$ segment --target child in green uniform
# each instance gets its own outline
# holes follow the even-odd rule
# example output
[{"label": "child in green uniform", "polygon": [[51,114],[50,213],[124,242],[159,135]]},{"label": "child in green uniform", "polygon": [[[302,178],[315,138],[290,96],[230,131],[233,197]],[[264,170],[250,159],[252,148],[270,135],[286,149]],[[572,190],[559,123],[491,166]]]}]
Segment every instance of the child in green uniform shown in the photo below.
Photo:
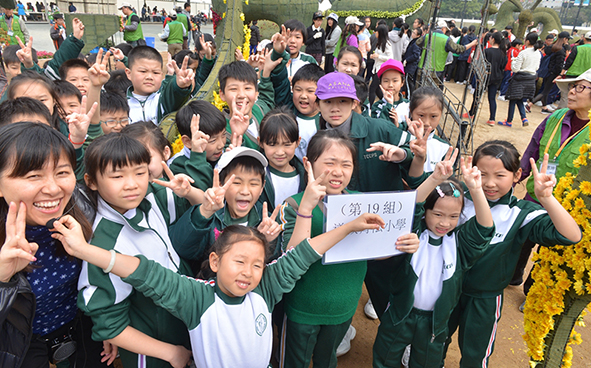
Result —
[{"label": "child in green uniform", "polygon": [[[226,120],[222,112],[209,102],[201,100],[193,100],[181,108],[176,114],[175,121],[184,146],[182,150],[170,159],[168,163],[173,174],[184,173],[190,176],[194,181],[193,186],[205,191],[213,185],[213,169],[220,158],[226,145]],[[196,134],[192,135],[194,129]]]},{"label": "child in green uniform", "polygon": [[[548,154],[544,159],[539,172],[532,158],[531,163],[536,195],[541,205],[529,201],[517,199],[513,194],[513,186],[520,179],[521,173],[519,153],[513,145],[505,141],[489,141],[480,146],[474,154],[474,163],[480,169],[482,177],[482,187],[491,209],[496,228],[496,233],[485,253],[466,274],[460,299],[448,323],[450,337],[459,326],[459,345],[462,356],[459,367],[488,367],[488,361],[493,352],[497,329],[501,314],[503,292],[511,280],[523,243],[528,239],[543,246],[551,246],[557,244],[570,245],[581,240],[581,232],[575,221],[555,198],[552,194],[556,180],[554,176],[546,173]],[[462,221],[469,219],[474,215],[473,201],[467,195]]]},{"label": "child in green uniform", "polygon": [[459,298],[464,273],[482,256],[495,232],[492,216],[482,188],[480,172],[477,167],[470,167],[471,157],[465,165],[463,158],[461,164],[464,180],[474,201],[475,216],[464,224],[457,226],[464,204],[460,183],[455,179],[447,179],[453,172],[454,157],[450,159],[451,153],[445,161],[438,163],[434,172],[417,190],[417,204],[413,227],[419,235],[420,247],[416,254],[397,257],[398,262],[394,276],[391,280],[389,307],[382,317],[373,350],[373,367],[399,367],[406,345],[411,344],[410,367],[439,367],[447,335],[447,324],[451,313]]},{"label": "child in green uniform", "polygon": [[[314,366],[329,367],[336,367],[337,363],[336,351],[350,325],[360,297],[367,266],[366,261],[329,265],[323,265],[318,261],[311,266],[309,271],[296,285],[293,291],[285,296],[285,306],[286,318],[282,335],[281,348],[281,367],[308,367],[313,360]],[[308,150],[308,156],[304,158],[307,169],[308,183],[306,191],[289,198],[281,208],[280,220],[284,229],[281,240],[282,250],[289,250],[307,237],[319,235],[323,232],[323,212],[321,199],[326,195],[338,195],[349,192],[347,188],[352,177],[357,159],[356,146],[342,133],[336,130],[319,131],[311,140]],[[415,234],[408,234],[398,239],[397,249],[411,253],[417,251],[418,239]]]},{"label": "child in green uniform", "polygon": [[406,119],[410,114],[409,109],[409,101],[401,96],[400,90],[404,85],[405,76],[404,67],[399,60],[390,59],[383,63],[377,73],[377,75],[380,80],[380,85],[383,95],[383,99],[374,103],[371,108],[371,116],[374,118],[379,118],[393,122],[398,127],[406,131],[408,126]]},{"label": "child in green uniform", "polygon": [[258,228],[266,237],[269,242],[273,242],[279,234],[280,226],[274,221],[278,210],[277,208],[269,218],[266,202],[262,204],[259,200],[265,185],[265,180],[267,160],[260,152],[246,147],[236,147],[224,153],[219,160],[213,173],[213,186],[206,190],[204,202],[191,214],[195,229],[199,235],[198,239],[187,238],[175,244],[175,248],[181,257],[196,263],[201,260],[219,235],[226,227],[236,224]]},{"label": "child in green uniform", "polygon": [[286,198],[305,190],[305,170],[303,164],[295,155],[301,139],[299,135],[298,127],[293,114],[286,106],[272,110],[264,117],[260,127],[260,134],[258,141],[262,151],[269,162],[264,190],[259,201],[266,202],[271,211],[282,204]]},{"label": "child in green uniform", "polygon": [[[104,249],[126,254],[141,254],[175,273],[190,274],[190,269],[174,250],[175,237],[182,236],[195,240],[196,236],[191,215],[196,209],[190,205],[197,203],[195,192],[186,178],[175,177],[168,171],[169,182],[154,180],[151,185],[148,170],[151,155],[142,143],[121,133],[113,133],[96,139],[87,149],[85,159],[87,171],[85,181],[95,197],[97,208],[91,243]],[[79,290],[78,307],[93,319],[93,338],[97,341],[108,341],[117,346],[124,366],[164,367],[181,366],[189,361],[189,340],[182,322],[125,283],[119,278],[105,273],[98,267],[84,263],[78,285]]]},{"label": "child in green uniform", "polygon": [[[312,239],[305,239],[294,249],[278,260],[265,266],[268,244],[264,235],[254,229],[241,226],[230,226],[221,234],[209,256],[209,266],[217,276],[209,280],[194,279],[178,275],[144,256],[132,257],[92,246],[86,243],[79,224],[69,215],[62,217],[56,225],[57,232],[52,236],[63,242],[66,249],[71,255],[93,263],[95,268],[106,277],[119,278],[129,287],[139,291],[155,303],[183,321],[189,330],[193,355],[198,367],[232,368],[239,367],[269,367],[273,336],[270,321],[272,308],[306,271],[311,264],[319,260],[324,253],[351,232],[382,228],[384,223],[378,215],[365,213],[356,219],[338,228]],[[178,359],[178,367],[185,366],[184,360]]]}]

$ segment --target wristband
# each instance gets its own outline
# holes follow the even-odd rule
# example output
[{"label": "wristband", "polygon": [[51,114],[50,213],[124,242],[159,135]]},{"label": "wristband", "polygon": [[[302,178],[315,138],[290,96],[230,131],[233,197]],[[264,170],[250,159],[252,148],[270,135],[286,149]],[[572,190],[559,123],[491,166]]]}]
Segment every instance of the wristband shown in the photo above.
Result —
[{"label": "wristband", "polygon": [[110,273],[112,270],[114,266],[116,258],[116,252],[112,249],[108,250],[111,254],[111,258],[109,264],[107,268],[102,270],[105,273]]},{"label": "wristband", "polygon": [[71,138],[71,132],[68,137],[68,140],[74,145],[81,145],[85,143],[86,140],[86,136],[84,139],[81,143],[73,142]]},{"label": "wristband", "polygon": [[295,211],[297,216],[304,218],[310,219],[314,217],[313,216],[312,214],[310,215],[304,215],[300,214],[296,209]]}]

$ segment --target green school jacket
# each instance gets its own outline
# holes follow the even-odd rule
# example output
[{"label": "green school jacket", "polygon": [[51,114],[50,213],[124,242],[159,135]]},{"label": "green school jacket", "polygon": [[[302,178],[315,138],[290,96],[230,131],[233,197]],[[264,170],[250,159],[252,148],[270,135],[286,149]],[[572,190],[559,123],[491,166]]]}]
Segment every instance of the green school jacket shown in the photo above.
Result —
[{"label": "green school jacket", "polygon": [[[262,203],[267,202],[267,207],[269,212],[272,212],[275,208],[275,192],[270,173],[269,167],[267,167],[266,170],[265,186],[263,192],[259,198],[259,202]],[[289,161],[290,165],[294,167],[297,174],[300,178],[299,192],[303,192],[305,189],[307,184],[305,178],[306,171],[302,162],[295,156],[294,156],[290,162]]]},{"label": "green school jacket", "polygon": [[[391,104],[382,100],[376,101],[371,107],[371,118],[382,119],[392,123],[392,121],[390,118],[389,113],[392,108],[396,108],[400,105],[404,106],[406,111],[408,111],[409,100],[402,97],[401,93],[399,99],[399,100],[394,102],[394,104]],[[408,131],[408,124],[404,116],[401,116],[399,112],[398,118],[399,122],[399,128],[404,131]]]},{"label": "green school jacket", "polygon": [[293,102],[293,94],[291,90],[291,83],[289,79],[286,65],[290,58],[289,53],[285,51],[281,54],[276,53],[274,49],[272,52],[271,59],[275,61],[281,58],[282,62],[275,68],[270,77],[272,82],[275,95],[275,104],[278,106],[287,106],[291,109],[295,109]]},{"label": "green school jacket", "polygon": [[214,65],[217,60],[217,56],[213,59],[209,59],[205,57],[201,61],[195,73],[195,86],[191,94],[191,97],[194,97],[200,89],[208,77],[212,70]]},{"label": "green school jacket", "polygon": [[[529,201],[517,199],[512,190],[497,201],[488,201],[495,224],[496,232],[484,254],[467,273],[463,287],[463,293],[473,297],[495,297],[503,292],[511,280],[524,242],[528,239],[542,246],[569,245],[574,244],[559,233],[545,209],[540,205]],[[474,206],[470,196],[466,192],[465,203],[461,218],[462,222],[474,216]]]},{"label": "green school jacket", "polygon": [[201,153],[193,152],[184,147],[183,150],[173,157],[169,167],[175,175],[181,173],[188,175],[194,180],[192,186],[205,192],[205,191],[213,186],[213,172],[216,162],[211,162],[207,161],[205,152]]},{"label": "green school jacket", "polygon": [[[89,243],[105,249],[113,249],[120,253],[130,255],[142,254],[168,268],[173,272],[185,275],[192,275],[189,267],[175,252],[172,243],[176,231],[190,239],[193,226],[189,225],[191,218],[183,215],[191,205],[185,200],[174,195],[171,190],[157,185],[150,185],[146,196],[135,210],[128,211],[127,217],[120,214],[99,197],[97,214],[93,226],[93,235]],[[78,307],[93,320],[92,338],[96,341],[103,341],[118,336],[126,327],[130,326],[156,339],[177,345],[189,346],[188,334],[182,322],[167,311],[155,305],[154,302],[126,284],[117,276],[104,273],[102,269],[84,262],[79,282]],[[120,348],[122,361],[125,366],[137,366],[142,358],[135,354]],[[147,358],[147,367],[170,367],[169,363],[153,358]]]},{"label": "green school jacket", "polygon": [[[432,340],[443,343],[447,337],[447,324],[450,316],[460,297],[465,274],[484,253],[495,233],[495,227],[485,227],[480,225],[474,217],[467,222],[459,226],[442,238],[443,246],[455,243],[457,248],[455,264],[446,264],[446,270],[449,274],[448,278],[444,279],[441,294],[435,304],[433,311]],[[411,312],[414,302],[414,291],[418,278],[411,264],[413,257],[420,257],[422,243],[430,236],[423,218],[424,212],[424,202],[416,205],[413,227],[413,232],[418,233],[421,240],[419,252],[412,254],[406,254],[396,257],[396,266],[393,273],[390,286],[390,306],[381,318],[390,318],[394,326],[402,323]]]},{"label": "green school jacket", "polygon": [[71,33],[64,41],[60,47],[55,53],[53,58],[45,64],[45,68],[40,68],[38,64],[34,64],[32,68],[28,69],[21,65],[21,70],[32,70],[45,75],[52,80],[60,80],[59,69],[64,62],[68,60],[77,58],[84,47],[85,44],[83,40],[80,40],[74,37]]},{"label": "green school jacket", "polygon": [[[312,325],[336,325],[348,321],[355,313],[362,290],[362,286],[367,268],[367,261],[350,262],[337,264],[323,265],[320,259],[310,266],[309,270],[296,284],[292,292],[284,296],[285,302],[284,306],[287,317],[296,323]],[[296,211],[287,200],[280,210],[279,220],[284,230],[281,236],[281,248],[286,250],[292,235],[297,217]],[[317,205],[312,212],[313,217],[311,231],[311,238],[324,232],[323,212]],[[299,205],[303,196],[303,192],[290,197]]]},{"label": "green school jacket", "polygon": [[[362,192],[387,191],[403,190],[402,173],[401,168],[409,169],[413,156],[408,147],[410,138],[409,134],[397,128],[393,124],[380,119],[376,119],[364,117],[352,111],[351,131],[350,136],[357,147],[358,153],[358,160],[357,169],[354,173],[348,188],[354,190]],[[381,152],[366,152],[371,143],[379,142],[379,141],[396,145],[405,150],[407,154],[406,159],[400,163],[394,163],[383,161],[379,159]]]}]

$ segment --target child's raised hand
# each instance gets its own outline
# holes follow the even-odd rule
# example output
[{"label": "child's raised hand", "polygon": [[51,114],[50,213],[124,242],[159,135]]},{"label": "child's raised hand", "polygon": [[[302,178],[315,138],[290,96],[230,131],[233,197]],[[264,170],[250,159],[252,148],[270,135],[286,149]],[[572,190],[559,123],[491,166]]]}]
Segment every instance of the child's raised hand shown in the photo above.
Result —
[{"label": "child's raised hand", "polygon": [[176,64],[176,62],[170,53],[168,53],[168,56],[166,65],[167,71],[167,75],[174,75],[175,71],[173,64]]},{"label": "child's raised hand", "polygon": [[404,160],[404,150],[394,145],[386,143],[380,142],[370,143],[370,147],[365,151],[369,152],[380,151],[383,153],[379,157],[380,160],[385,161],[398,162]]},{"label": "child's raised hand", "polygon": [[[246,62],[252,67],[254,68],[258,68],[260,63],[260,55],[255,53],[256,54],[251,54]],[[239,51],[239,49],[236,50]],[[241,54],[241,51],[240,52]]]},{"label": "child's raised hand", "polygon": [[537,198],[542,200],[549,197],[553,197],[553,191],[556,184],[556,179],[555,175],[547,174],[547,170],[549,158],[549,154],[545,154],[543,160],[542,165],[539,171],[533,158],[530,158],[530,162],[532,173],[534,180],[534,191]]},{"label": "child's raised hand", "polygon": [[477,166],[472,166],[472,157],[470,156],[465,159],[462,157],[460,160],[461,169],[466,186],[468,187],[470,191],[481,188],[481,175],[480,171]]},{"label": "child's raised hand", "polygon": [[188,88],[193,84],[195,75],[193,69],[188,68],[189,56],[188,54],[183,60],[181,68],[179,69],[177,63],[176,65],[176,61],[173,65],[174,71],[175,69],[176,79],[177,85],[182,89]]},{"label": "child's raised hand", "polygon": [[427,143],[430,134],[433,129],[429,126],[425,128],[422,121],[419,118],[419,121],[411,121],[409,124],[409,132],[417,138],[409,142],[409,146],[413,154],[420,159],[425,160],[427,153]]},{"label": "child's raised hand", "polygon": [[380,88],[383,94],[384,100],[388,103],[393,104],[394,102],[394,97],[393,93],[385,89],[380,85]]},{"label": "child's raised hand", "polygon": [[266,51],[264,51],[264,61],[263,68],[262,77],[268,78],[276,67],[281,63],[283,59],[279,58],[278,59],[273,61],[271,58],[272,54],[272,52]]},{"label": "child's raised hand", "polygon": [[84,31],[85,27],[81,20],[77,18],[72,19],[72,23],[73,35],[76,39],[81,40],[84,35]]},{"label": "child's raised hand", "polygon": [[204,34],[202,34],[199,38],[199,43],[200,41],[201,48],[204,52],[204,55],[206,58],[211,60],[213,55],[213,47],[210,43],[205,41],[204,38]]},{"label": "child's raised hand", "polygon": [[15,36],[21,49],[16,51],[16,54],[22,64],[27,68],[32,68],[34,65],[33,57],[32,53],[33,37],[29,37],[29,41],[26,46],[19,37]]},{"label": "child's raised hand", "polygon": [[399,237],[396,242],[396,249],[403,252],[413,254],[411,253],[416,253],[419,248],[419,244],[420,242],[417,233],[409,233],[411,234],[406,234]]},{"label": "child's raised hand", "polygon": [[110,76],[107,70],[107,64],[109,59],[110,53],[108,50],[103,57],[103,49],[99,47],[99,50],[97,54],[96,63],[90,67],[88,71],[90,80],[93,86],[97,87],[101,87],[109,80]]},{"label": "child's raised hand", "polygon": [[384,220],[380,216],[376,214],[367,213],[363,213],[363,214],[346,224],[349,228],[349,232],[357,232],[367,230],[379,230],[380,228],[384,228],[385,224]]},{"label": "child's raised hand", "polygon": [[450,146],[444,160],[437,163],[431,176],[438,181],[441,182],[445,180],[450,177],[453,173],[454,169],[453,167],[457,157],[459,151]]},{"label": "child's raised hand", "polygon": [[105,363],[106,361],[107,366],[111,365],[116,358],[118,354],[118,347],[115,345],[107,341],[103,341],[103,350],[101,353],[101,363]]},{"label": "child's raised hand", "polygon": [[67,253],[72,256],[77,257],[80,251],[86,247],[90,246],[87,242],[82,231],[81,225],[70,215],[66,215],[53,222],[54,229],[51,236],[55,239],[59,240],[63,245]]},{"label": "child's raised hand", "polygon": [[395,108],[393,107],[389,110],[389,114],[388,112],[391,121],[395,124],[396,127],[399,127],[399,119],[398,114]]},{"label": "child's raised hand", "polygon": [[34,255],[38,249],[37,243],[29,243],[25,237],[26,219],[26,205],[22,202],[17,206],[14,202],[10,202],[6,219],[5,230],[6,234],[4,243],[0,249],[0,282],[9,282],[13,275],[22,270],[31,262],[37,261]]},{"label": "child's raised hand", "polygon": [[232,114],[229,123],[231,130],[233,134],[241,135],[245,134],[249,126],[250,122],[249,116],[246,112],[248,111],[250,103],[246,98],[242,100],[242,105],[240,108],[238,105],[235,97],[232,102]]},{"label": "child's raised hand", "polygon": [[275,33],[271,39],[273,43],[273,47],[276,53],[281,54],[284,52],[287,45],[287,40],[289,39],[291,32],[291,30],[287,30],[283,24],[281,27],[281,33]]},{"label": "child's raised hand", "polygon": [[122,50],[119,49],[114,47],[111,47],[109,50],[113,56],[116,60],[123,60],[125,56]]},{"label": "child's raised hand", "polygon": [[226,191],[234,181],[235,175],[233,175],[227,179],[226,183],[222,186],[220,186],[219,173],[218,169],[214,169],[213,176],[213,183],[212,187],[206,190],[204,202],[201,207],[201,212],[204,217],[207,218],[211,217],[215,212],[224,207],[224,197]]},{"label": "child's raised hand", "polygon": [[84,143],[90,123],[97,109],[98,104],[95,102],[87,113],[87,97],[83,96],[78,112],[74,112],[66,117],[66,122],[68,125],[70,133],[69,138],[70,142],[74,145],[74,148],[80,148]]},{"label": "child's raised hand", "polygon": [[194,152],[203,153],[205,150],[209,140],[210,136],[206,134],[199,130],[200,124],[200,116],[198,113],[197,115],[193,114],[190,127],[192,136],[191,141],[191,150]]},{"label": "child's raised hand", "polygon": [[330,170],[326,170],[317,178],[314,177],[311,163],[306,160],[305,168],[307,173],[308,181],[306,188],[299,207],[299,212],[306,216],[310,216],[317,205],[326,195],[326,186],[322,184],[326,177],[330,172]]},{"label": "child's raised hand", "polygon": [[242,135],[239,135],[233,132],[230,145],[226,148],[226,152],[228,152],[237,147],[241,147],[242,145],[243,140]]},{"label": "child's raised hand", "polygon": [[153,182],[159,185],[169,188],[178,196],[183,198],[187,196],[191,190],[191,184],[195,182],[192,178],[185,174],[180,174],[174,175],[173,173],[167,165],[163,160],[161,163],[163,170],[166,174],[170,181],[165,181],[158,179],[153,179]]},{"label": "child's raised hand", "polygon": [[244,58],[242,51],[243,50],[239,47],[237,47],[234,53],[236,62],[237,61],[245,61]]},{"label": "child's raised hand", "polygon": [[281,230],[281,226],[275,220],[281,206],[276,207],[270,217],[268,214],[268,209],[267,202],[264,202],[262,212],[262,220],[257,228],[266,238],[268,242],[273,241],[279,234]]}]

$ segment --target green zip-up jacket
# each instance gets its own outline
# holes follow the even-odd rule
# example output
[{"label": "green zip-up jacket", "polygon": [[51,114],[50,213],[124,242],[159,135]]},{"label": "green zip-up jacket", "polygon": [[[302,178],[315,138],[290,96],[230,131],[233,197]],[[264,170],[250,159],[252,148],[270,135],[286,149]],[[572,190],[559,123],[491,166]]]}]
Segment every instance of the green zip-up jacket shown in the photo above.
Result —
[{"label": "green zip-up jacket", "polygon": [[408,131],[408,124],[405,118],[410,115],[409,108],[409,100],[402,97],[402,94],[399,95],[399,100],[391,104],[382,99],[383,100],[376,101],[371,107],[371,118],[382,119],[392,123],[389,113],[392,108],[395,108],[398,114],[398,120],[399,124],[398,128],[404,131]]},{"label": "green zip-up jacket", "polygon": [[[93,226],[93,235],[89,243],[105,249],[113,249],[118,253],[130,255],[142,254],[173,272],[186,275],[191,275],[189,267],[176,253],[172,244],[175,233],[181,233],[183,237],[197,239],[190,217],[184,214],[191,206],[187,201],[174,195],[170,189],[150,184],[147,194],[138,207],[121,215],[99,196],[96,217]],[[92,338],[96,341],[104,341],[118,336],[126,327],[130,326],[161,341],[188,347],[188,335],[182,322],[178,319],[114,275],[105,273],[100,268],[84,262],[78,285],[79,290],[78,307],[93,319]],[[121,358],[125,367],[138,366],[145,358],[120,348]],[[147,358],[147,367],[170,367],[169,363],[153,358]]]},{"label": "green zip-up jacket", "polygon": [[[338,264],[324,265],[320,259],[310,266],[309,271],[297,282],[293,291],[284,297],[286,315],[291,321],[302,324],[315,325],[336,325],[348,321],[355,313],[362,291],[362,287],[367,267],[367,261],[350,262]],[[296,210],[289,201],[285,202],[280,211],[279,220],[284,230],[281,236],[281,246],[284,251],[287,247],[292,236],[297,217]],[[324,233],[324,216],[321,208],[317,205],[312,212],[311,238]],[[299,193],[289,198],[299,205],[304,193]]]},{"label": "green zip-up jacket", "polygon": [[200,214],[199,206],[195,206],[185,214],[191,217],[191,229],[197,236],[186,237],[179,234],[172,239],[176,252],[185,259],[195,261],[201,260],[207,251],[217,238],[217,234],[227,227],[233,225],[246,223],[246,226],[255,227],[259,225],[262,220],[262,202],[257,202],[251,210],[248,215],[243,218],[237,219],[232,218],[226,206],[218,211],[210,218],[205,218]]},{"label": "green zip-up jacket", "polygon": [[[390,191],[403,190],[402,173],[401,168],[409,169],[413,156],[408,147],[408,143],[410,139],[410,135],[384,120],[364,117],[352,111],[350,136],[357,148],[358,152],[358,164],[357,169],[354,173],[348,188],[354,190],[363,192]],[[401,163],[394,163],[383,161],[378,158],[382,153],[378,151],[372,152],[365,151],[370,147],[370,143],[380,142],[389,143],[398,146],[406,151],[407,156]]]},{"label": "green zip-up jacket", "polygon": [[205,81],[209,76],[214,65],[217,60],[217,56],[213,59],[209,59],[204,57],[199,64],[198,68],[195,73],[195,86],[191,94],[191,97],[194,97],[200,89]]},{"label": "green zip-up jacket", "polygon": [[179,110],[190,96],[192,90],[191,87],[181,89],[176,82],[176,75],[163,81],[159,90],[146,97],[144,100],[138,98],[133,94],[134,88],[132,85],[127,91],[127,99],[130,109],[129,116],[130,120],[130,124],[140,121],[151,121],[158,126],[162,118],[172,112]]},{"label": "green zip-up jacket", "polygon": [[[79,148],[75,150],[76,154],[76,165],[75,172],[76,178],[79,183],[84,183],[85,166],[84,159],[84,154],[85,150],[92,141],[100,136],[104,134],[102,129],[101,124],[90,124],[87,133],[87,137],[85,143]],[[69,137],[69,128],[67,124],[61,118],[59,121],[59,130],[64,136]]]},{"label": "green zip-up jacket", "polygon": [[[542,246],[567,245],[574,244],[559,233],[545,209],[540,205],[530,201],[517,199],[511,191],[496,201],[488,201],[495,224],[496,232],[483,256],[474,265],[468,272],[465,278],[463,289],[464,294],[474,297],[494,297],[501,294],[511,281],[521,250],[522,246],[527,239]],[[464,222],[475,216],[474,206],[469,193],[465,193],[465,203],[460,222]]]},{"label": "green zip-up jacket", "polygon": [[78,58],[78,57],[85,45],[84,41],[76,38],[71,33],[64,41],[60,47],[55,53],[53,58],[45,64],[44,68],[39,67],[36,63],[32,68],[28,69],[21,65],[21,70],[33,70],[45,75],[52,80],[60,80],[59,69],[60,67],[65,61]]},{"label": "green zip-up jacket", "polygon": [[213,186],[213,170],[217,162],[211,162],[207,161],[205,152],[201,153],[194,152],[184,147],[181,151],[174,156],[169,162],[169,167],[175,175],[181,173],[185,174],[191,177],[195,181],[190,185],[205,192],[205,191]]},{"label": "green zip-up jacket", "polygon": [[443,279],[441,294],[436,300],[433,310],[433,318],[432,343],[436,338],[438,342],[444,343],[447,336],[447,324],[450,316],[460,297],[465,274],[485,252],[495,233],[495,227],[484,227],[477,222],[475,217],[457,227],[445,236],[435,240],[427,227],[423,218],[424,214],[424,202],[416,205],[413,227],[413,232],[419,234],[420,243],[419,250],[414,254],[406,254],[396,257],[396,266],[393,273],[390,286],[390,305],[382,317],[391,319],[394,326],[402,323],[410,313],[415,302],[415,289],[419,277],[416,272],[431,246],[443,246],[442,253],[449,256],[444,256]]},{"label": "green zip-up jacket", "polygon": [[[259,202],[262,203],[267,202],[267,207],[269,212],[272,212],[275,208],[275,191],[271,176],[271,171],[269,166],[267,166],[266,171],[267,172],[266,177],[264,190],[259,199]],[[302,162],[301,162],[295,155],[289,163],[295,170],[300,178],[300,183],[298,193],[304,191],[306,187],[307,183],[305,180],[306,171],[304,166]]]}]

